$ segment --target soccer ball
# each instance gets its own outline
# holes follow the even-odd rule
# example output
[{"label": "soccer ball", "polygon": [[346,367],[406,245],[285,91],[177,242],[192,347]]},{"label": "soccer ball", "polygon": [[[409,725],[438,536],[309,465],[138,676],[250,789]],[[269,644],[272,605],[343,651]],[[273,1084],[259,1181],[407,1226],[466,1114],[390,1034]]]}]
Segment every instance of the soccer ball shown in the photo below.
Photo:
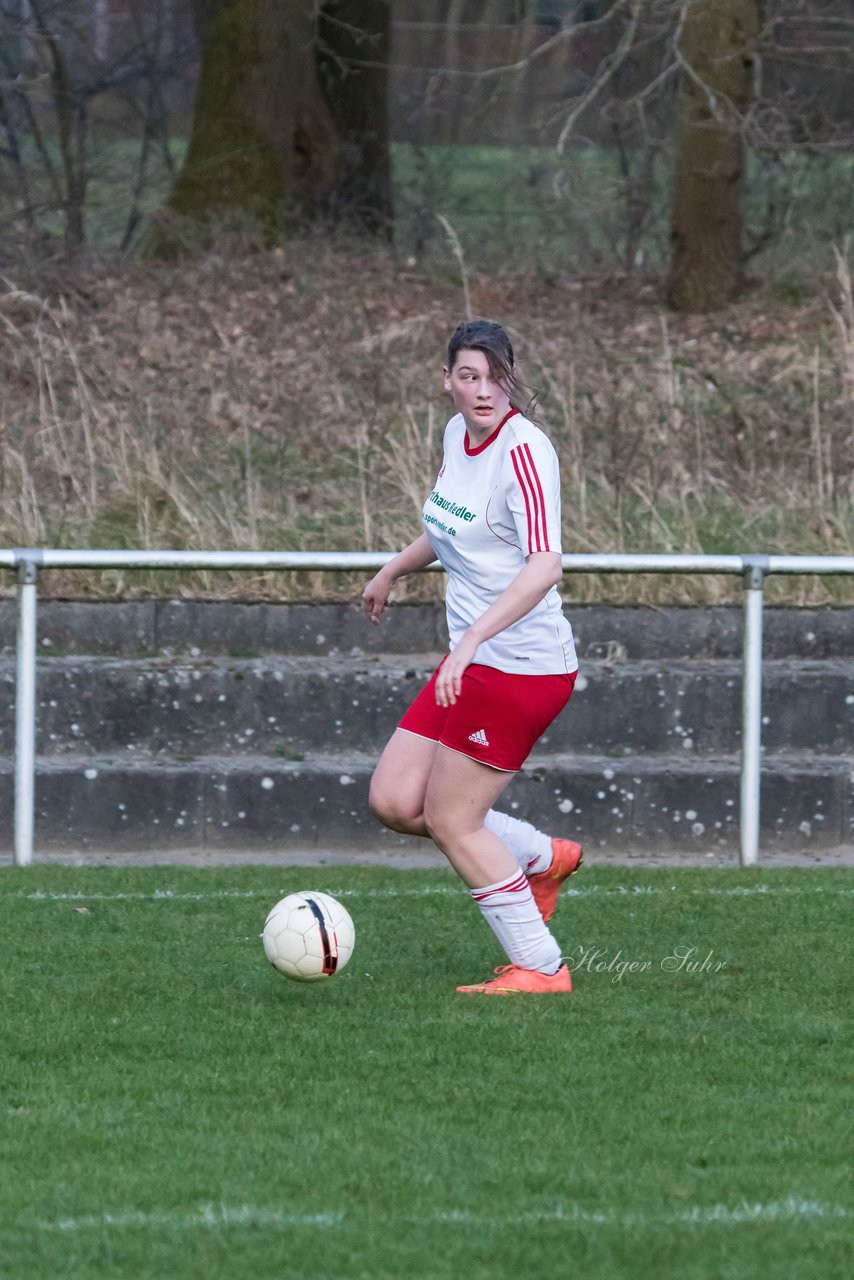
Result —
[{"label": "soccer ball", "polygon": [[331,977],[345,966],[353,952],[355,937],[353,921],[345,908],[335,898],[320,892],[297,892],[287,896],[275,904],[266,919],[262,936],[265,954],[272,965],[288,977],[298,981],[311,982]]}]

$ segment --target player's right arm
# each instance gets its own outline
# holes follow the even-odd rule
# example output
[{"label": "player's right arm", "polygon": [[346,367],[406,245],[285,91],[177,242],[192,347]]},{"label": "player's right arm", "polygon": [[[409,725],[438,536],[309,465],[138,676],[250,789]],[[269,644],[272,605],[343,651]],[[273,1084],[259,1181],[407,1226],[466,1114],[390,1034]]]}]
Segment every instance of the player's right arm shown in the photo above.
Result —
[{"label": "player's right arm", "polygon": [[391,588],[397,580],[409,574],[425,568],[437,559],[426,532],[422,534],[391,559],[366,586],[362,594],[362,611],[372,623],[377,624],[381,615],[387,606]]}]

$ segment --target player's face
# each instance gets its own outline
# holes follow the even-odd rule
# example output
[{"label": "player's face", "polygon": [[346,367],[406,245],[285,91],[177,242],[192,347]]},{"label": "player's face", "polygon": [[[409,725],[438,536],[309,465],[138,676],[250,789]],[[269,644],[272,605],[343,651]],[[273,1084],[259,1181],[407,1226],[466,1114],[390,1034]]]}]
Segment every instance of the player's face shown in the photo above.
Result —
[{"label": "player's face", "polygon": [[481,350],[462,349],[457,355],[453,369],[443,368],[444,387],[451,395],[457,409],[463,414],[469,432],[481,438],[488,436],[500,423],[511,409],[508,393],[491,372],[487,358]]}]

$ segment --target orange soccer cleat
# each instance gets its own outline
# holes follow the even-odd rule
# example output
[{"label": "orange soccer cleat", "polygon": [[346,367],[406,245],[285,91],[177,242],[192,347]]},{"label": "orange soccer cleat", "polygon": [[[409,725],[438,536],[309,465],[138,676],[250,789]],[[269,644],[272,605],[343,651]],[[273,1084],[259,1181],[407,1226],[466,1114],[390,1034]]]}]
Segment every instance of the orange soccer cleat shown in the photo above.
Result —
[{"label": "orange soccer cleat", "polygon": [[457,986],[457,992],[465,994],[503,995],[512,994],[569,994],[572,990],[571,978],[567,965],[563,964],[554,975],[548,975],[536,970],[525,969],[512,965],[500,966],[494,970],[495,977],[484,982],[470,985]]},{"label": "orange soccer cleat", "polygon": [[547,922],[553,914],[559,889],[562,883],[579,869],[583,860],[581,845],[571,840],[552,838],[552,861],[547,871],[531,874],[528,878],[534,899],[544,921]]}]

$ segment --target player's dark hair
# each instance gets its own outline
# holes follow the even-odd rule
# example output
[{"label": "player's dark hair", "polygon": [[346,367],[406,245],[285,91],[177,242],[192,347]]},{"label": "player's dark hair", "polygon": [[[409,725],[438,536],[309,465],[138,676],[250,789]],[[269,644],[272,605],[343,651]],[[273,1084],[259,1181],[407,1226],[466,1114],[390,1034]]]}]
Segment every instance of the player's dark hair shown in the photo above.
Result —
[{"label": "player's dark hair", "polygon": [[496,322],[480,319],[463,322],[457,326],[448,343],[448,371],[452,372],[460,351],[465,349],[482,351],[487,360],[491,376],[497,380],[507,393],[512,407],[524,412],[530,417],[537,397],[520,380],[515,371],[515,360],[512,344],[505,330]]}]

